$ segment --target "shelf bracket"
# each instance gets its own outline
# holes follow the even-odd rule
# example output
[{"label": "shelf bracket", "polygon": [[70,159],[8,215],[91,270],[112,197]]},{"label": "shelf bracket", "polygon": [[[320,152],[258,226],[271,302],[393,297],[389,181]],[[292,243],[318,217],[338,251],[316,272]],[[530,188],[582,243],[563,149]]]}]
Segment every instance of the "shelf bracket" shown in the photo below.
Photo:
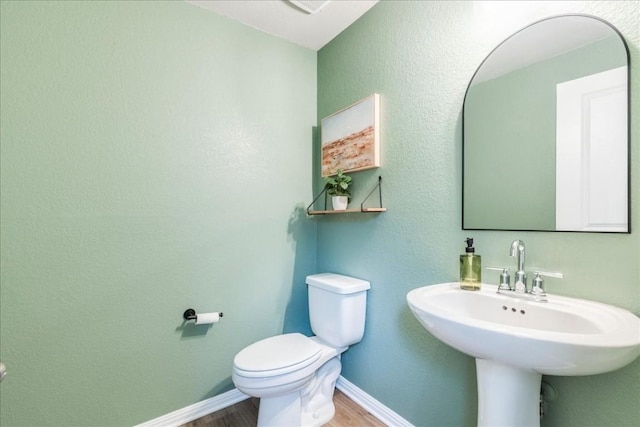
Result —
[{"label": "shelf bracket", "polygon": [[323,189],[321,193],[317,196],[315,198],[311,203],[306,209],[308,215],[312,215],[311,207],[315,204],[315,203],[323,194],[325,195],[324,202],[324,208],[326,211],[327,207],[327,198],[326,189],[327,188]]},{"label": "shelf bracket", "polygon": [[369,199],[376,189],[378,190],[379,206],[380,209],[383,209],[382,202],[382,197],[381,186],[382,178],[383,177],[379,176],[378,181],[376,185],[367,196],[363,201],[361,204],[361,212],[366,212],[366,208],[364,206],[365,202]]}]

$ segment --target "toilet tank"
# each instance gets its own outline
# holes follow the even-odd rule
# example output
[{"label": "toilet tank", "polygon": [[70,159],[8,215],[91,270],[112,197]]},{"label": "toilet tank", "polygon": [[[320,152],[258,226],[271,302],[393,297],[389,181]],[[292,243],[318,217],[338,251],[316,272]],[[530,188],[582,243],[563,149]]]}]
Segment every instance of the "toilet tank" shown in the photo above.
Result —
[{"label": "toilet tank", "polygon": [[366,310],[366,294],[370,286],[370,282],[352,277],[331,273],[323,273],[307,276],[306,281],[308,285],[309,311],[311,327],[315,335],[325,342],[336,347],[345,347],[360,342],[364,333]]}]

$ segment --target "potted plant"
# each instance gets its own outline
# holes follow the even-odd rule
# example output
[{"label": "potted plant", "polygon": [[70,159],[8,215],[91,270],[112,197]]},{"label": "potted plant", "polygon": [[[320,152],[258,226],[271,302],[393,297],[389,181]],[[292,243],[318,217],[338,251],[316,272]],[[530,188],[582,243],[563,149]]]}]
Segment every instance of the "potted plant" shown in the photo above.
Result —
[{"label": "potted plant", "polygon": [[325,178],[325,189],[328,195],[332,196],[332,204],[334,210],[346,210],[351,194],[349,187],[350,187],[352,179],[350,176],[344,174],[342,170],[338,170],[337,174],[333,176]]}]

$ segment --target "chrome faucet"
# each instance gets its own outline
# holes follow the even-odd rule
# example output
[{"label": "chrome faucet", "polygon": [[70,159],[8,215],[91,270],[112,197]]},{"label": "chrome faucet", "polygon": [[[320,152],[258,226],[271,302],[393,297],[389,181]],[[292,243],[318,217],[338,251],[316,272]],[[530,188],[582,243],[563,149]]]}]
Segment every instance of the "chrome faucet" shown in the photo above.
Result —
[{"label": "chrome faucet", "polygon": [[544,302],[547,301],[547,295],[544,289],[542,277],[547,277],[562,278],[565,276],[561,273],[538,271],[536,268],[533,273],[535,277],[532,282],[532,286],[530,291],[527,286],[527,277],[525,271],[525,245],[523,241],[519,240],[514,240],[510,246],[510,257],[517,257],[517,270],[515,274],[515,283],[512,287],[510,283],[509,267],[487,267],[485,269],[501,271],[500,278],[500,283],[497,288],[497,293],[504,293],[511,296],[519,298],[528,298],[534,301]]},{"label": "chrome faucet", "polygon": [[514,240],[511,245],[510,256],[513,257],[517,257],[517,270],[515,274],[514,289],[516,292],[523,293],[527,292],[527,286],[525,268],[525,245],[523,241],[519,240]]}]

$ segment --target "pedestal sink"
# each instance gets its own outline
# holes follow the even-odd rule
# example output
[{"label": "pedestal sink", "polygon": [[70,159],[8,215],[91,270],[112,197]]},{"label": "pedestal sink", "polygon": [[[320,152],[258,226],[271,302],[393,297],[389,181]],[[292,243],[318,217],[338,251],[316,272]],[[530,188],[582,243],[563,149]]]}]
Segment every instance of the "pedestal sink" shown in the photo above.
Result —
[{"label": "pedestal sink", "polygon": [[456,282],[421,287],[408,292],[407,300],[411,310],[427,331],[446,344],[476,359],[478,391],[478,426],[539,426],[539,397],[542,374],[568,376],[599,374],[625,367],[640,355],[640,318],[627,311],[607,304],[549,294],[547,302],[538,302],[497,293],[497,286],[483,284],[481,291],[462,291]]}]

